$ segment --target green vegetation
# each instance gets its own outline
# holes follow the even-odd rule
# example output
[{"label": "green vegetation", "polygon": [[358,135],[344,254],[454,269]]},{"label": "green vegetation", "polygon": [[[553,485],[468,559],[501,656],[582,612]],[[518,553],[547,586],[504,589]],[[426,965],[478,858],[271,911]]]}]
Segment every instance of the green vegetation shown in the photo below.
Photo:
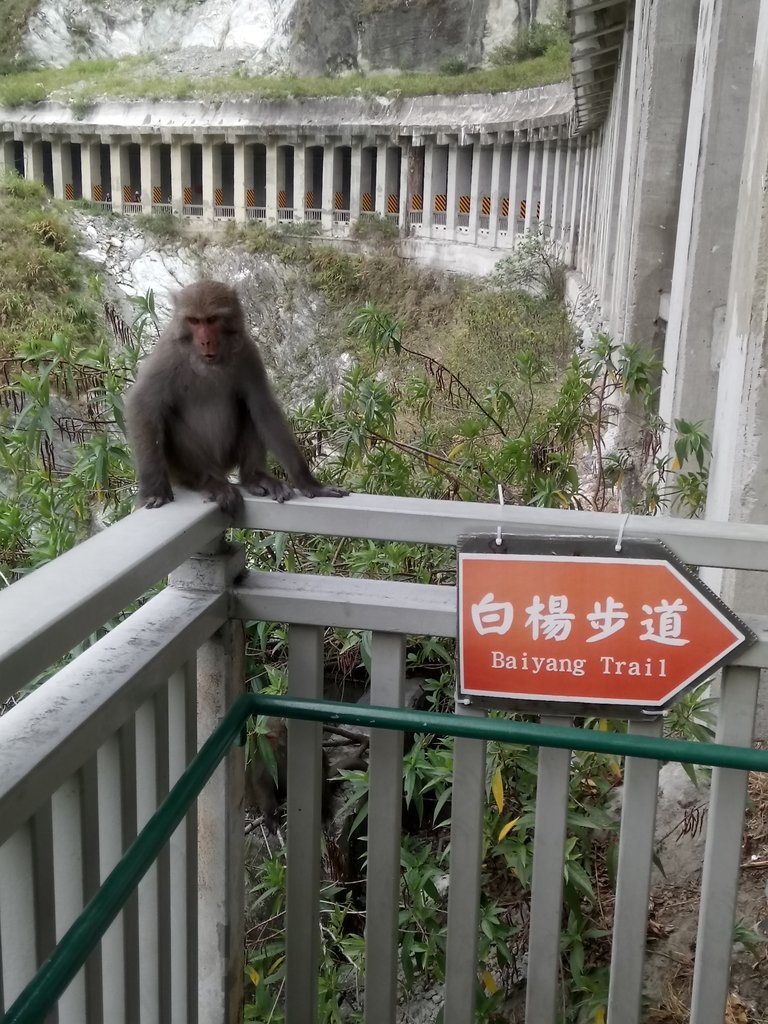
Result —
[{"label": "green vegetation", "polygon": [[135,57],[118,60],[76,61],[62,69],[44,68],[0,76],[0,104],[10,106],[39,102],[49,98],[76,103],[81,116],[86,113],[88,105],[105,96],[150,100],[237,97],[280,99],[338,96],[421,95],[495,92],[528,88],[564,80],[569,72],[567,41],[559,40],[540,56],[513,64],[459,73],[452,67],[449,73],[402,73],[350,74],[336,77],[252,76],[240,72],[225,76],[198,79],[145,74],[141,71],[150,58]]},{"label": "green vegetation", "polygon": [[0,359],[21,355],[57,338],[61,344],[96,340],[99,333],[99,310],[93,299],[91,285],[77,258],[75,239],[67,221],[41,185],[12,175],[0,179]]},{"label": "green vegetation", "polygon": [[29,16],[36,5],[35,0],[3,0],[2,12],[3,16],[3,31],[0,40],[0,76],[7,71],[18,71],[17,54],[20,48],[24,30]]},{"label": "green vegetation", "polygon": [[[566,508],[605,507],[624,471],[620,458],[600,460],[598,442],[616,398],[624,393],[646,412],[651,407],[658,368],[652,356],[602,337],[588,355],[573,356],[574,341],[557,296],[561,272],[544,243],[507,260],[488,284],[420,274],[385,251],[368,259],[315,245],[312,238],[253,227],[236,241],[295,265],[346,317],[355,363],[340,376],[338,397],[320,393],[294,412],[293,424],[306,449],[321,453],[319,473],[359,491],[495,502],[500,485],[507,501]],[[12,176],[0,185],[0,279],[5,297],[5,353],[0,380],[0,577],[4,582],[66,550],[89,532],[95,516],[106,523],[129,512],[133,478],[123,425],[123,392],[157,327],[152,293],[135,302],[136,318],[130,327],[107,308],[114,338],[109,345],[95,285],[89,287],[64,220],[40,188]],[[486,779],[481,949],[477,1021],[482,1024],[510,1019],[503,1002],[519,981],[526,945],[537,764],[530,750],[490,745]],[[612,758],[575,754],[570,793],[562,950],[563,1021],[572,1024],[601,1019],[605,1003],[617,835],[602,805],[623,771]],[[453,743],[418,736],[404,759],[403,798],[406,820],[401,852],[400,931],[403,992],[442,980],[447,905],[439,883],[446,871],[445,825],[451,814]],[[326,839],[328,872],[322,910],[321,1013],[323,1024],[360,1019],[357,1006],[338,1005],[364,971],[363,912],[357,900],[368,789],[368,772],[347,770],[347,833]],[[425,546],[235,530],[251,565],[262,570],[326,573],[431,583],[454,582],[454,551]],[[246,1020],[282,1020],[285,862],[281,849],[252,869]],[[678,424],[674,456],[654,462],[646,480],[646,510],[677,500],[689,511],[705,488],[708,441],[696,424]],[[451,641],[413,636],[407,643],[407,671],[422,679],[427,706],[449,713],[453,706],[454,650]],[[280,623],[259,622],[247,637],[250,685],[282,690],[287,652],[287,629]],[[370,633],[328,629],[326,654],[330,675],[365,685],[370,664]],[[678,735],[709,736],[712,722],[699,694],[683,703],[668,725]],[[576,461],[594,450],[597,476],[587,487]],[[351,878],[336,870],[342,849],[357,852]],[[658,451],[658,422],[646,416],[649,450]],[[586,727],[621,728],[620,724],[591,720]],[[249,745],[253,750],[261,727],[255,724]],[[539,294],[519,291],[523,279]]]}]

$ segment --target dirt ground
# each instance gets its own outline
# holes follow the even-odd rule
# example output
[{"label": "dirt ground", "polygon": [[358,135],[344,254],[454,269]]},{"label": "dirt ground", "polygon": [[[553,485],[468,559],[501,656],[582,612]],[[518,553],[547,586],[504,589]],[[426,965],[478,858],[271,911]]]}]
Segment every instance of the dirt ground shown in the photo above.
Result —
[{"label": "dirt ground", "polygon": [[[667,834],[661,830],[660,858],[665,868],[666,878],[657,870],[650,909],[648,953],[646,964],[646,989],[649,999],[643,1019],[646,1024],[688,1024],[694,964],[708,793],[708,785],[703,779],[698,790],[691,786],[678,805],[676,827],[671,814]],[[737,929],[729,999],[723,1024],[768,1024],[768,856],[768,776],[752,773],[749,782],[749,801],[742,845],[742,865],[736,913]]]}]

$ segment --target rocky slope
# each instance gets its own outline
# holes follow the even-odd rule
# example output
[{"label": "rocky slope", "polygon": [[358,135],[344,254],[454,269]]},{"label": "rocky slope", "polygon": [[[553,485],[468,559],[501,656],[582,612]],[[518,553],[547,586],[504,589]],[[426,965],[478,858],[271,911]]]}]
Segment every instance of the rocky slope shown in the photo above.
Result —
[{"label": "rocky slope", "polygon": [[[232,57],[231,63],[255,71],[289,70],[301,74],[393,68],[404,70],[435,70],[449,62],[478,66],[493,47],[535,21],[544,21],[557,11],[559,0],[102,0],[40,0],[28,23],[23,45],[24,55],[43,65],[61,66],[76,58],[89,59],[165,52],[213,50]],[[195,60],[184,69],[195,74]]]}]

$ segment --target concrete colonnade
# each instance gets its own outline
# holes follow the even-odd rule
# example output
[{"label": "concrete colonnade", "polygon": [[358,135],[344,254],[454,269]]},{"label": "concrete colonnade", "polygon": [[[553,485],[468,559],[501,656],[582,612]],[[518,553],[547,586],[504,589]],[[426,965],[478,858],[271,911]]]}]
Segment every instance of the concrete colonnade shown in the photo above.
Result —
[{"label": "concrete colonnade", "polygon": [[26,129],[0,139],[0,164],[45,184],[57,199],[87,199],[121,213],[171,212],[211,223],[261,221],[268,225],[294,221],[318,222],[325,232],[344,235],[355,221],[374,215],[387,219],[412,236],[495,248],[513,245],[517,235],[541,230],[558,243],[566,259],[573,258],[576,226],[583,237],[587,208],[593,201],[593,146],[559,128],[518,131],[512,126],[495,134],[412,136],[372,136],[222,135],[161,133],[129,136],[55,133],[36,134]]}]

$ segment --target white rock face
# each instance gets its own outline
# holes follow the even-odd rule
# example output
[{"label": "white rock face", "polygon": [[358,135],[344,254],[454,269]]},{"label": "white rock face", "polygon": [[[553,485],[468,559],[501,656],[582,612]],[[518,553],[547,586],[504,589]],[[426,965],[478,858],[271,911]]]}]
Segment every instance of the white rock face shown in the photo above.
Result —
[{"label": "white rock face", "polygon": [[33,60],[46,65],[61,66],[77,58],[107,58],[175,50],[198,46],[216,49],[246,48],[250,51],[249,70],[274,68],[282,65],[289,40],[288,22],[297,0],[164,0],[156,4],[138,0],[109,0],[97,5],[91,0],[43,0],[29,20],[23,49]]},{"label": "white rock face", "polygon": [[73,213],[73,221],[83,240],[82,254],[95,264],[111,298],[118,303],[126,320],[131,322],[135,313],[129,300],[153,290],[157,315],[162,328],[171,316],[173,293],[199,279],[212,278],[233,285],[240,296],[248,324],[257,340],[281,401],[290,407],[311,399],[317,390],[335,390],[349,361],[334,340],[344,336],[344,327],[339,315],[328,307],[324,299],[305,285],[299,269],[284,265],[270,256],[249,253],[239,248],[214,244],[181,244],[177,241],[163,243],[138,231],[131,222],[112,217],[90,216]]}]

